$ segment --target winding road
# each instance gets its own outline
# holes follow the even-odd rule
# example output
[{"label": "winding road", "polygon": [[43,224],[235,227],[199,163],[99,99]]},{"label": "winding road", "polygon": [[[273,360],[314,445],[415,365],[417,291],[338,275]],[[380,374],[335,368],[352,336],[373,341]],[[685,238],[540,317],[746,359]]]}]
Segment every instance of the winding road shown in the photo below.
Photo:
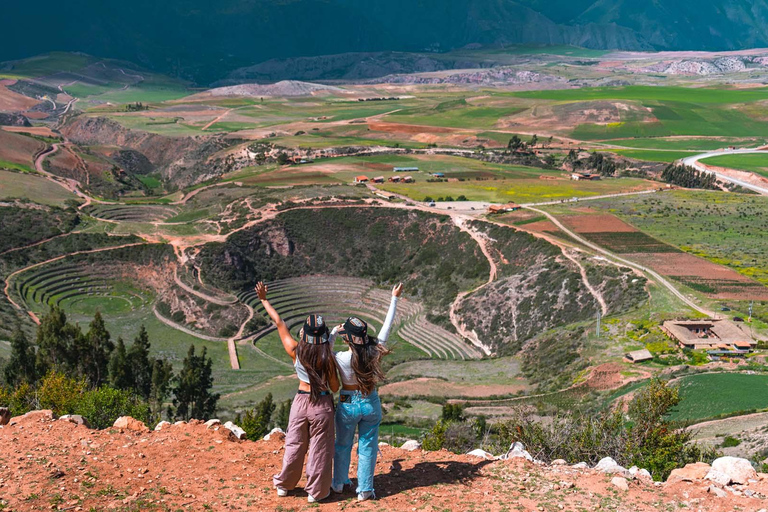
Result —
[{"label": "winding road", "polygon": [[685,158],[679,161],[683,164],[704,172],[714,173],[719,180],[730,182],[763,195],[768,195],[768,187],[758,185],[736,178],[724,173],[713,170],[700,162],[700,160],[720,156],[729,155],[752,154],[761,154],[768,155],[768,151],[760,149],[734,149],[730,150],[726,150],[704,153]]},{"label": "winding road", "polygon": [[652,277],[660,284],[666,288],[675,296],[691,308],[709,317],[713,317],[715,313],[700,306],[682,293],[671,283],[665,278],[651,269],[621,257],[589,241],[572,231],[552,215],[547,212],[534,207],[527,206],[525,208],[543,215],[562,231],[570,237],[581,244],[622,264],[645,273]]}]

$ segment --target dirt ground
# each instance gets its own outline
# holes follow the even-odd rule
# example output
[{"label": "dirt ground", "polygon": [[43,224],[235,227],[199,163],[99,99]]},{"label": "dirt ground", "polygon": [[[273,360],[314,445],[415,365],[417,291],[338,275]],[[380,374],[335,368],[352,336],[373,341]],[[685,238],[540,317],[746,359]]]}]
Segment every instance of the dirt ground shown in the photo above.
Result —
[{"label": "dirt ground", "polygon": [[636,232],[637,229],[614,216],[609,214],[600,214],[598,215],[581,215],[563,216],[559,218],[565,225],[579,233],[614,232]]},{"label": "dirt ground", "polygon": [[448,382],[438,379],[423,377],[385,385],[380,390],[381,394],[386,395],[410,397],[415,396],[445,396],[456,397],[479,398],[497,395],[506,395],[513,394],[527,388],[526,384],[514,385],[470,385]]},{"label": "dirt ground", "polygon": [[766,505],[763,497],[768,491],[768,481],[762,480],[748,486],[757,492],[753,497],[731,495],[721,499],[707,492],[705,484],[682,482],[663,486],[632,480],[625,492],[611,484],[611,476],[587,469],[536,464],[520,459],[496,461],[445,452],[408,451],[382,445],[376,473],[377,500],[358,504],[352,491],[332,496],[318,505],[309,505],[301,487],[284,498],[277,498],[270,477],[280,469],[284,439],[278,434],[269,441],[237,441],[226,429],[209,430],[199,421],[165,428],[158,432],[112,429],[96,431],[61,420],[53,421],[34,413],[13,426],[0,427],[0,499],[6,510],[121,510],[358,510],[439,511],[448,510],[614,510],[618,511],[699,510],[722,512],[734,510],[757,510]]}]

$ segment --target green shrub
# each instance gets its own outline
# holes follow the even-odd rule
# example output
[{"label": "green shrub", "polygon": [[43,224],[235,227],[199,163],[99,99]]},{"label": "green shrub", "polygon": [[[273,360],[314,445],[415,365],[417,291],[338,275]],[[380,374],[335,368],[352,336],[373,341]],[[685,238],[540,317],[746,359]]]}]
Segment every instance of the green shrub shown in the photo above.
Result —
[{"label": "green shrub", "polygon": [[246,411],[238,425],[246,432],[247,439],[252,440],[258,440],[262,438],[269,432],[271,425],[271,419],[276,407],[273,401],[273,397],[270,392],[254,409]]},{"label": "green shrub", "polygon": [[81,400],[87,388],[86,378],[78,379],[68,377],[61,373],[54,372],[50,372],[43,379],[37,391],[39,402],[38,406],[42,409],[50,409],[54,415],[59,416],[66,414],[74,414],[77,407]]},{"label": "green shrub", "polygon": [[726,448],[739,446],[741,444],[741,440],[737,438],[730,436],[726,436],[723,441],[721,445],[721,447]]},{"label": "green shrub", "polygon": [[150,417],[149,405],[141,403],[129,392],[103,386],[103,387],[86,392],[72,412],[81,415],[88,420],[91,427],[97,429],[103,429],[111,427],[117,418],[124,416],[130,416],[145,423],[149,423]]},{"label": "green shrub", "polygon": [[442,449],[445,444],[447,426],[447,423],[440,419],[425,436],[422,442],[422,448],[427,451],[436,451]]}]

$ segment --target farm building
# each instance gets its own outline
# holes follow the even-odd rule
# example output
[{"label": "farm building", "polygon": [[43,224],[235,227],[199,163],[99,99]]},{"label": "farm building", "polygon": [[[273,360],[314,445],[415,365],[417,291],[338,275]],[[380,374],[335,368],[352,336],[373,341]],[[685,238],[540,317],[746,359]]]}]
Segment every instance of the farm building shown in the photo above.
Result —
[{"label": "farm building", "polygon": [[652,360],[653,356],[648,349],[639,350],[627,353],[625,356],[626,360],[633,363],[637,363],[645,361]]},{"label": "farm building", "polygon": [[363,175],[359,175],[361,176],[356,176],[354,182],[357,183],[366,183],[370,181],[368,177]]},{"label": "farm building", "polygon": [[401,177],[399,176],[392,176],[394,177],[390,177],[388,181],[394,183],[398,183],[401,181]]},{"label": "farm building", "polygon": [[420,168],[416,167],[393,167],[393,171],[396,172],[418,172]]},{"label": "farm building", "polygon": [[514,203],[509,203],[504,205],[490,205],[488,209],[488,214],[497,214],[516,211],[521,209],[521,206]]},{"label": "farm building", "polygon": [[601,178],[600,174],[578,173],[571,173],[571,179],[575,181],[593,181],[600,180]]},{"label": "farm building", "polygon": [[445,176],[445,174],[441,172],[434,172],[436,173],[432,173],[432,176],[436,178],[444,178]]},{"label": "farm building", "polygon": [[385,179],[383,176],[378,176],[380,177],[375,177],[371,180],[375,183],[384,183]]},{"label": "farm building", "polygon": [[661,328],[664,333],[677,342],[681,348],[699,349],[721,351],[752,351],[758,342],[731,321],[720,319],[704,319],[702,320],[691,320],[669,321],[664,322]]},{"label": "farm building", "polygon": [[411,176],[405,176],[402,181],[405,183],[412,183],[415,181],[413,177]]}]

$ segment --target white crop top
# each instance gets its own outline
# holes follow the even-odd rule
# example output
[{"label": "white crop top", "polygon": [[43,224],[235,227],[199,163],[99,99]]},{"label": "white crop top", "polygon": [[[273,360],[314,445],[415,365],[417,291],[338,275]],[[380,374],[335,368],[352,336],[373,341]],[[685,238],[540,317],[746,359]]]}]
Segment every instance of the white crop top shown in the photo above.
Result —
[{"label": "white crop top", "polygon": [[[352,360],[352,354],[351,349],[334,353],[341,378],[342,384],[347,385],[355,385],[357,384],[351,362]],[[398,297],[392,296],[388,312],[383,325],[377,337],[379,344],[386,346],[387,339],[388,339],[396,311]],[[329,342],[333,344],[337,335],[338,326],[332,330]]]}]

